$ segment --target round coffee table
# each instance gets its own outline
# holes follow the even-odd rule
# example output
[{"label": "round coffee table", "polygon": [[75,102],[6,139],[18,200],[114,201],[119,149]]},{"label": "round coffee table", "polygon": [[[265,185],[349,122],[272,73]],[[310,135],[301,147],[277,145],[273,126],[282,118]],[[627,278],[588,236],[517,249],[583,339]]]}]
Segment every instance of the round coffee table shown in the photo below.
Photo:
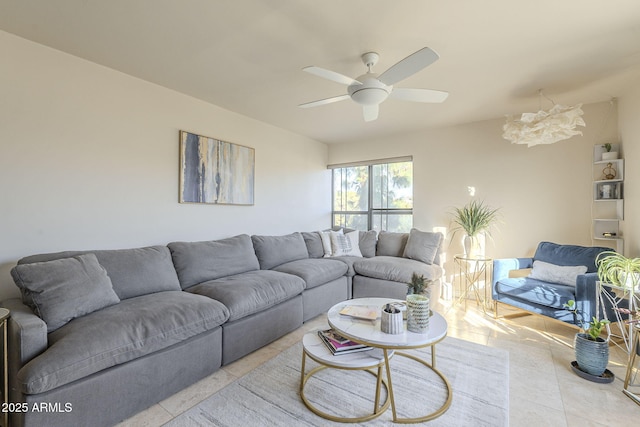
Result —
[{"label": "round coffee table", "polygon": [[[328,311],[328,322],[339,334],[354,341],[382,350],[387,377],[387,388],[393,414],[393,421],[400,423],[414,423],[427,421],[439,417],[449,408],[452,400],[452,394],[451,387],[446,377],[436,369],[436,344],[443,340],[447,334],[447,321],[439,314],[434,312],[430,319],[428,333],[422,334],[410,332],[405,329],[403,333],[394,335],[381,332],[380,318],[374,320],[362,320],[340,314],[341,310],[346,306],[352,305],[369,306],[382,308],[386,303],[402,301],[383,298],[360,298],[341,302],[335,305]],[[390,366],[390,353],[415,360],[431,370],[441,378],[446,389],[447,397],[442,406],[431,413],[417,418],[398,418],[397,413]],[[431,364],[412,354],[396,351],[419,348],[431,346]]]},{"label": "round coffee table", "polygon": [[[379,349],[375,349],[334,356],[322,341],[316,332],[308,332],[303,337],[303,346],[300,389],[300,396],[306,406],[314,413],[329,420],[341,422],[364,422],[378,417],[388,409],[390,403],[388,389],[386,383],[383,379],[382,368],[385,362],[383,354]],[[304,390],[307,381],[320,370],[331,368],[347,370],[363,370],[375,376],[376,382],[375,398],[373,412],[363,416],[347,418],[329,414],[317,408],[306,396]],[[306,356],[321,364],[305,374]],[[387,397],[384,403],[379,407],[380,394],[382,384],[387,388]],[[376,368],[376,371],[370,370]]]}]

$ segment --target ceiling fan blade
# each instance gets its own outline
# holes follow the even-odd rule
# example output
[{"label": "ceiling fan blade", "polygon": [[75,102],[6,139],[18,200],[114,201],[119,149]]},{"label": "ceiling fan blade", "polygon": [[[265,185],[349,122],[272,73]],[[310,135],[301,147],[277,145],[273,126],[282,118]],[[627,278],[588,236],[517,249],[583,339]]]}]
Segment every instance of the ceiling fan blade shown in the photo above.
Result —
[{"label": "ceiling fan blade", "polygon": [[379,76],[378,80],[387,85],[392,85],[416,73],[436,61],[439,57],[437,53],[428,47],[422,49],[417,51],[395,64]]},{"label": "ceiling fan blade", "polygon": [[373,121],[377,119],[379,111],[379,107],[376,103],[376,105],[367,105],[363,106],[363,113],[364,121],[367,122]]},{"label": "ceiling fan blade", "polygon": [[447,99],[449,93],[444,91],[425,89],[394,88],[388,97],[408,101],[430,103],[440,103]]},{"label": "ceiling fan blade", "polygon": [[347,94],[343,94],[345,95],[341,95],[328,98],[310,102],[298,105],[299,107],[304,108],[314,107],[328,104],[348,99],[351,97]]},{"label": "ceiling fan blade", "polygon": [[346,85],[350,85],[354,83],[361,83],[349,77],[339,73],[329,70],[314,66],[304,67],[303,70],[304,71],[322,78]]}]

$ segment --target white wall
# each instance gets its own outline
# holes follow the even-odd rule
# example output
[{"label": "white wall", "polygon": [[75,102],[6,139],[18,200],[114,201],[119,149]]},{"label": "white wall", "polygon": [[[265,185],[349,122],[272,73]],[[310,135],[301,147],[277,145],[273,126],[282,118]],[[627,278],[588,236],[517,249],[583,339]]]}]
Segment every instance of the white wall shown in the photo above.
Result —
[{"label": "white wall", "polygon": [[625,239],[625,256],[640,257],[640,217],[634,214],[640,211],[640,169],[637,161],[640,157],[640,81],[634,87],[629,87],[623,96],[618,100],[620,131],[623,155],[625,159],[625,180],[624,185],[625,207],[625,219],[622,223],[623,234]]},{"label": "white wall", "polygon": [[[19,294],[8,272],[18,258],[30,254],[60,250],[124,248],[167,243],[174,240],[206,240],[241,234],[276,234],[324,228],[330,224],[330,174],[326,169],[328,149],[325,145],[228,111],[187,96],[0,31],[0,50],[2,57],[0,74],[0,299]],[[190,205],[178,203],[178,134],[181,129],[252,147],[256,150],[255,206]]]},{"label": "white wall", "polygon": [[[343,163],[367,158],[374,159],[404,155],[414,155],[414,227],[429,231],[434,227],[449,227],[452,208],[464,206],[471,198],[466,187],[471,186],[477,188],[475,197],[500,210],[502,222],[498,231],[493,233],[493,243],[487,242],[487,255],[495,257],[531,256],[540,240],[591,246],[592,166],[593,146],[617,138],[617,109],[605,102],[583,106],[586,127],[582,129],[583,135],[553,144],[529,148],[521,145],[513,145],[501,137],[504,118],[398,136],[389,139],[371,140],[349,145],[331,145],[329,149],[329,163]],[[450,261],[454,254],[462,252],[459,233],[447,248],[447,271],[454,272]]]}]

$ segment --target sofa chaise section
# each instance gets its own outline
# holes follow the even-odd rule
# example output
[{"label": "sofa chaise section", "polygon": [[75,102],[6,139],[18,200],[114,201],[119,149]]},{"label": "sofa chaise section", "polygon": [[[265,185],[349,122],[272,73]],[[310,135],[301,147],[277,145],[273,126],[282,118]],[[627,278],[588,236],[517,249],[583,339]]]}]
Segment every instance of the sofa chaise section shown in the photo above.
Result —
[{"label": "sofa chaise section", "polygon": [[[41,402],[70,403],[72,411],[59,413],[28,412],[12,414],[13,425],[45,425],[49,426],[86,425],[112,425],[144,409],[217,370],[221,366],[222,324],[230,317],[227,308],[219,302],[205,297],[182,292],[167,247],[155,247],[108,251],[66,252],[33,256],[22,259],[12,273],[23,290],[23,301],[13,299],[2,303],[13,312],[9,322],[10,370],[10,401],[32,405]],[[73,315],[74,311],[87,306],[83,289],[93,279],[66,267],[87,259],[95,260],[108,278],[104,291],[112,291],[114,300],[106,306],[89,313],[80,310],[78,317]],[[45,281],[55,293],[41,292],[37,281]],[[177,365],[181,366],[179,375],[173,367]]]}]

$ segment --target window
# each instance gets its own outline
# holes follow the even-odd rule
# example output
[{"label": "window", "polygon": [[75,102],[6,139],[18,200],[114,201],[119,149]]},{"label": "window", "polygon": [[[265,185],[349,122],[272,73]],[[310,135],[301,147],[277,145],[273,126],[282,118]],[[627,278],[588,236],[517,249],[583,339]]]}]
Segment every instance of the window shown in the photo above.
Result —
[{"label": "window", "polygon": [[412,228],[413,187],[412,158],[400,158],[345,165],[333,165],[328,167],[332,169],[332,225],[361,230],[368,230],[402,232],[407,232]]}]

